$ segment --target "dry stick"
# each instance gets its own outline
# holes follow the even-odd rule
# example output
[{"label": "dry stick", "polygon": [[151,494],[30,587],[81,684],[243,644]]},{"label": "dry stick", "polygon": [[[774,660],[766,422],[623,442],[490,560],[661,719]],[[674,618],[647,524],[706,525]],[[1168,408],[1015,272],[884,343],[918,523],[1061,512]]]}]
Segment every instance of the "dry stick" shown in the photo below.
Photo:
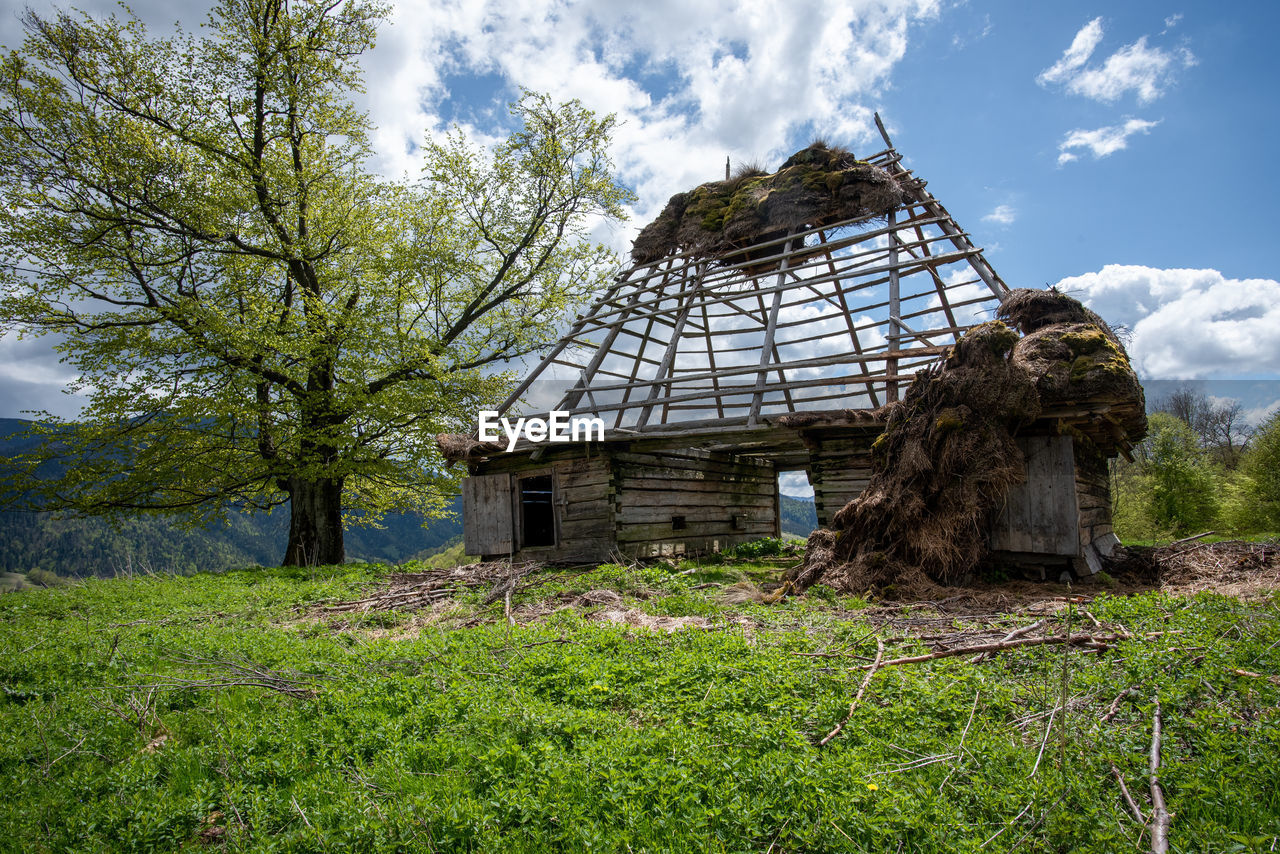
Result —
[{"label": "dry stick", "polygon": [[1231,672],[1236,675],[1248,677],[1264,679],[1276,684],[1280,684],[1280,676],[1276,676],[1240,669],[1233,669]]},{"label": "dry stick", "polygon": [[1084,633],[1068,636],[1057,635],[1034,638],[1022,638],[1011,641],[1004,641],[988,644],[943,650],[924,655],[905,657],[882,662],[879,666],[886,667],[977,653],[995,652],[1025,646],[1065,643],[1101,648],[1106,648],[1118,639],[1117,635],[1094,636]]},{"label": "dry stick", "polygon": [[1052,710],[1038,754],[1037,759],[1029,776],[1034,777],[1037,771],[1046,746],[1048,738],[1052,730],[1054,719],[1059,708],[1056,704],[1053,710]]},{"label": "dry stick", "polygon": [[[1030,633],[1042,627],[1046,621],[1044,618],[1034,623],[1020,628],[1015,629],[1007,634],[1001,639],[1000,643],[1005,643],[1016,639],[1022,636]],[[984,653],[974,657],[972,661],[975,663],[992,658],[992,653]]]},{"label": "dry stick", "polygon": [[1124,801],[1139,824],[1145,827],[1147,820],[1141,810],[1133,799],[1129,791],[1121,774],[1115,765],[1111,765],[1110,769],[1118,784],[1122,794]]},{"label": "dry stick", "polygon": [[1151,797],[1153,810],[1151,834],[1151,854],[1165,854],[1168,850],[1168,834],[1171,818],[1167,810],[1163,791],[1158,777],[1161,755],[1162,727],[1162,716],[1160,702],[1156,696],[1154,704],[1149,772]]},{"label": "dry stick", "polygon": [[504,595],[504,615],[509,626],[515,626],[515,621],[512,615],[511,608],[512,587],[508,586]]},{"label": "dry stick", "polygon": [[1025,808],[998,831],[979,846],[979,850],[983,849],[1010,828],[1030,810],[1034,803],[1034,798]]},{"label": "dry stick", "polygon": [[877,636],[877,651],[875,659],[868,669],[844,719],[819,742],[819,747],[824,747],[841,732],[844,726],[852,717],[862,698],[864,693],[876,671],[881,664],[884,651],[883,641]]},{"label": "dry stick", "polygon": [[1136,686],[1131,686],[1120,692],[1111,703],[1106,713],[1100,719],[1101,722],[1108,723],[1115,718],[1118,713],[1125,698],[1137,691]]},{"label": "dry stick", "polygon": [[[964,752],[964,743],[973,720],[980,695],[980,690],[977,690],[968,720],[963,730],[957,747],[956,756],[958,760],[963,760]],[[955,773],[956,768],[954,764],[940,785],[938,790],[940,794],[950,777]]]},{"label": "dry stick", "polygon": [[1177,545],[1198,540],[1204,537],[1212,535],[1216,533],[1215,531],[1207,531],[1202,533],[1170,542],[1168,547],[1176,546]]}]

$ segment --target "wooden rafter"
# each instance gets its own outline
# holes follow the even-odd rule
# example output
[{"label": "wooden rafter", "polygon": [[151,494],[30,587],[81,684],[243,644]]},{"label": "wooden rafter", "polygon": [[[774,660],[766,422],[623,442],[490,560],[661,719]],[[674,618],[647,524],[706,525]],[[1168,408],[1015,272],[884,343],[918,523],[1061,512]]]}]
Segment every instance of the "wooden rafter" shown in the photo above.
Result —
[{"label": "wooden rafter", "polygon": [[[743,430],[766,424],[778,415],[807,409],[876,408],[884,400],[894,400],[916,370],[931,364],[975,322],[981,308],[994,308],[1009,290],[972,240],[902,161],[881,125],[887,148],[868,159],[894,176],[904,189],[904,201],[883,222],[865,218],[827,224],[759,243],[736,264],[679,254],[626,271],[530,374],[502,409],[504,413],[552,364],[578,371],[555,409],[604,417],[617,430],[652,436],[678,432],[709,421],[716,429]],[[959,290],[978,283],[987,286],[982,296]],[[603,336],[588,348],[586,336]]]}]

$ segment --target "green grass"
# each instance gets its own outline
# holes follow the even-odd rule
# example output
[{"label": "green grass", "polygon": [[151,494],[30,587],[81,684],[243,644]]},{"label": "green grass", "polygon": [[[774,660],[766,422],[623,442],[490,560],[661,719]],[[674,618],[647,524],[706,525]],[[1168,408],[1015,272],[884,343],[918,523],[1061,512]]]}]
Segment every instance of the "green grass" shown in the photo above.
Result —
[{"label": "green grass", "polygon": [[[1194,540],[1197,543],[1211,543],[1231,541],[1256,542],[1275,542],[1280,539],[1280,532],[1268,532],[1254,533],[1242,535],[1230,532],[1217,533]],[[1124,538],[1123,545],[1130,546],[1156,547],[1166,545],[1182,538],[1172,535],[1156,539],[1130,538]]]},{"label": "green grass", "polygon": [[[1245,603],[1216,595],[1100,597],[1088,607],[1098,618],[1161,637],[1125,642],[1101,657],[1069,652],[1065,753],[1060,748],[1061,713],[1046,741],[1046,723],[1062,692],[1063,648],[1030,646],[979,664],[955,658],[882,670],[841,736],[825,749],[815,743],[844,717],[861,678],[860,659],[796,655],[827,650],[874,656],[876,637],[903,636],[902,625],[876,627],[867,602],[824,593],[769,606],[724,604],[719,586],[765,577],[768,563],[678,568],[609,566],[516,596],[516,614],[594,588],[622,593],[626,607],[655,615],[699,617],[709,628],[664,632],[597,620],[577,609],[548,607],[530,624],[507,627],[501,605],[473,595],[434,621],[413,614],[316,615],[320,603],[361,597],[377,579],[375,567],[251,571],[178,578],[119,579],[7,594],[0,604],[0,850],[505,851],[1145,851],[1109,769],[1119,768],[1134,796],[1143,801],[1153,695],[1163,705],[1165,780],[1175,851],[1271,851],[1280,832],[1280,686],[1232,670],[1280,674],[1280,601]],[[256,685],[224,686],[235,674],[215,662],[252,663],[288,673],[312,694],[296,697]],[[1098,719],[1113,698],[1131,684],[1141,691],[1109,724]],[[892,646],[900,654],[924,648],[908,640]]]}]

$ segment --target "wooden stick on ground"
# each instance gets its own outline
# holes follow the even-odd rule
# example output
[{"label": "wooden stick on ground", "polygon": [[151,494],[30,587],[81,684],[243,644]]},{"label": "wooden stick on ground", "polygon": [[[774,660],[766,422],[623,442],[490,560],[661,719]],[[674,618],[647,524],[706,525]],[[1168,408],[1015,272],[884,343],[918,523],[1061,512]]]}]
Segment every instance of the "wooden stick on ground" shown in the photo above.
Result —
[{"label": "wooden stick on ground", "polygon": [[1111,765],[1111,771],[1118,784],[1125,803],[1139,824],[1145,827],[1147,820],[1129,792],[1122,776],[1118,769],[1113,765]]},{"label": "wooden stick on ground", "polygon": [[1236,675],[1255,678],[1265,679],[1276,684],[1280,684],[1280,677],[1255,672],[1241,669],[1233,669],[1231,672]]},{"label": "wooden stick on ground", "polygon": [[[1016,639],[1022,636],[1030,633],[1042,627],[1046,621],[1044,618],[1034,623],[1015,629],[1004,636],[1000,642],[1005,643]],[[992,658],[992,653],[988,652],[977,655],[972,661],[976,663]]]},{"label": "wooden stick on ground", "polygon": [[1168,834],[1171,818],[1167,810],[1163,792],[1158,775],[1161,758],[1162,730],[1162,716],[1160,703],[1157,696],[1154,706],[1149,771],[1151,797],[1153,810],[1151,836],[1151,854],[1168,854]]},{"label": "wooden stick on ground", "polygon": [[862,698],[864,693],[876,671],[881,666],[884,650],[883,641],[877,636],[877,651],[875,659],[868,669],[844,719],[819,742],[819,747],[824,747],[840,733],[845,725],[852,717]]},{"label": "wooden stick on ground", "polygon": [[1169,543],[1169,547],[1178,545],[1194,541],[1215,534],[1215,531],[1208,531],[1180,539]]},{"label": "wooden stick on ground", "polygon": [[[1118,639],[1115,635],[1094,636],[1082,633],[1068,636],[1058,635],[1018,639],[987,644],[941,650],[927,654],[899,658],[879,663],[878,667],[886,667],[978,653],[998,652],[1024,646],[1066,643],[1094,648],[1106,648]],[[873,665],[864,665],[865,669]]]},{"label": "wooden stick on ground", "polygon": [[1137,691],[1136,686],[1131,686],[1120,692],[1111,703],[1106,713],[1100,718],[1100,722],[1107,723],[1114,719],[1118,713],[1125,698]]}]

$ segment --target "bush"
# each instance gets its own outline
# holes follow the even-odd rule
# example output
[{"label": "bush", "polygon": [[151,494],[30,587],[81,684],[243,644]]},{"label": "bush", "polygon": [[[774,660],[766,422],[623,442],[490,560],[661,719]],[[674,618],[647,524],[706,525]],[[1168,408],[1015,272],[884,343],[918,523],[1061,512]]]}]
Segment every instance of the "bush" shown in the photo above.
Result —
[{"label": "bush", "polygon": [[746,559],[777,556],[795,552],[795,546],[784,539],[768,537],[733,546],[726,552],[731,556]]},{"label": "bush", "polygon": [[52,571],[40,568],[30,569],[26,574],[29,583],[35,586],[48,587],[53,587],[60,586],[66,583],[64,579]]}]

